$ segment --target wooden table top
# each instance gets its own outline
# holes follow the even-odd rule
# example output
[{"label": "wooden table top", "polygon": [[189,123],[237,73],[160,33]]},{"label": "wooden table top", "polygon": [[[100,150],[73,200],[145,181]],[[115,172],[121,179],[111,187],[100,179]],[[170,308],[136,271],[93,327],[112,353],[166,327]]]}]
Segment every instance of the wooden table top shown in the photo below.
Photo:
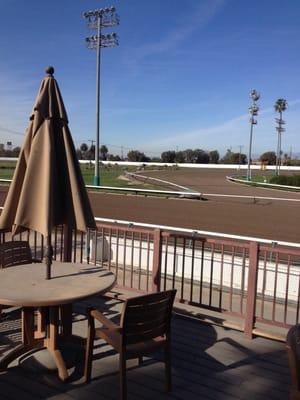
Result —
[{"label": "wooden table top", "polygon": [[32,307],[49,306],[72,303],[91,296],[100,294],[110,290],[114,286],[116,278],[113,273],[102,268],[91,264],[68,263],[58,262],[54,261],[51,268],[51,279],[46,281],[46,267],[44,263],[37,263],[27,264],[0,269],[0,304],[6,305]]}]

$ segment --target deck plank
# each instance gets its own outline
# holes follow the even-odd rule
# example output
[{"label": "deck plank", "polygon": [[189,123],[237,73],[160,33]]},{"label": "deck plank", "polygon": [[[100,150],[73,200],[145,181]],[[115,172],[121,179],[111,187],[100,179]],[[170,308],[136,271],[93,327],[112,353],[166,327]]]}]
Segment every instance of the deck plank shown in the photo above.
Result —
[{"label": "deck plank", "polygon": [[[266,398],[273,400],[288,399],[288,389],[290,381],[286,351],[283,343],[260,338],[246,339],[241,332],[201,323],[196,320],[175,314],[172,323],[172,352],[173,392],[169,394],[164,393],[164,365],[161,354],[146,360],[139,369],[135,360],[128,362],[128,398],[134,400],[171,400],[197,399],[220,400],[237,400],[241,399],[262,400]],[[70,367],[71,376],[69,381],[65,383],[60,382],[55,371],[49,371],[36,365],[32,370],[25,363],[15,363],[6,371],[0,374],[0,383],[1,399],[8,400],[19,398],[26,400],[46,399],[53,400],[118,400],[119,381],[118,376],[118,357],[111,348],[98,339],[95,343],[92,377],[91,383],[87,385],[83,383],[82,372],[83,352],[76,354],[75,361],[76,365]],[[107,316],[117,322],[122,302],[116,299],[94,298],[89,301],[80,302],[74,306],[73,322],[74,332],[85,337],[87,324],[85,314],[86,307],[93,305],[105,312]],[[3,354],[20,340],[20,317],[19,310],[14,310],[11,314],[7,312],[7,318],[0,322],[0,352]]]}]

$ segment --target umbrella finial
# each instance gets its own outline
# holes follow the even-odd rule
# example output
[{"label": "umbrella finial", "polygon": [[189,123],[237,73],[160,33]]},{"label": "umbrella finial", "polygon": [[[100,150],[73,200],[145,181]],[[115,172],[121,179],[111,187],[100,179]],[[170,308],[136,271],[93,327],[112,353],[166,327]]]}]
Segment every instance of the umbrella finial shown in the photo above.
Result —
[{"label": "umbrella finial", "polygon": [[54,72],[54,67],[50,66],[48,66],[45,71],[47,75],[48,74],[49,76],[53,76]]}]

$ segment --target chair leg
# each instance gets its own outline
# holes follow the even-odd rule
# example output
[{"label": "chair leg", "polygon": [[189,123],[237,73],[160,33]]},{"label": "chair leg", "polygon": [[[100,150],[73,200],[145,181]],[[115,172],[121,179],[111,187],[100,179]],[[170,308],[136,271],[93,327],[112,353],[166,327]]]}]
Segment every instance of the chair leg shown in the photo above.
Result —
[{"label": "chair leg", "polygon": [[84,369],[84,374],[85,382],[87,383],[90,381],[91,377],[92,360],[93,352],[93,347],[95,335],[95,325],[94,320],[88,313],[88,332],[86,346],[85,362]]},{"label": "chair leg", "polygon": [[139,356],[138,359],[138,364],[140,367],[143,363],[143,356]]},{"label": "chair leg", "polygon": [[120,400],[126,400],[127,398],[127,390],[126,371],[126,358],[124,352],[120,352],[120,375]]},{"label": "chair leg", "polygon": [[172,385],[171,366],[171,352],[170,345],[171,344],[167,343],[165,349],[165,369],[166,387],[166,391],[169,392],[172,390]]}]

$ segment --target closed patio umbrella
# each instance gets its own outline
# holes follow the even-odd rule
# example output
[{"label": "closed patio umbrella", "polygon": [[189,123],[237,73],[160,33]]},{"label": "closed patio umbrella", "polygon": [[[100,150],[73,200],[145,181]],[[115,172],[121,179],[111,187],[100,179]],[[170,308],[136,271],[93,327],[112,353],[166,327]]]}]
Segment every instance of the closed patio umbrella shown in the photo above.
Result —
[{"label": "closed patio umbrella", "polygon": [[29,229],[42,233],[47,239],[46,263],[47,267],[47,279],[50,279],[50,268],[52,259],[51,233],[55,226],[65,224],[70,229],[85,231],[89,228],[95,228],[95,223],[93,215],[74,146],[68,125],[68,119],[58,85],[53,76],[54,68],[49,66],[46,70],[47,75],[42,81],[32,113],[24,144],[20,154],[12,182],[4,205],[4,209],[0,218],[0,229],[10,229],[13,235],[23,230]]}]

